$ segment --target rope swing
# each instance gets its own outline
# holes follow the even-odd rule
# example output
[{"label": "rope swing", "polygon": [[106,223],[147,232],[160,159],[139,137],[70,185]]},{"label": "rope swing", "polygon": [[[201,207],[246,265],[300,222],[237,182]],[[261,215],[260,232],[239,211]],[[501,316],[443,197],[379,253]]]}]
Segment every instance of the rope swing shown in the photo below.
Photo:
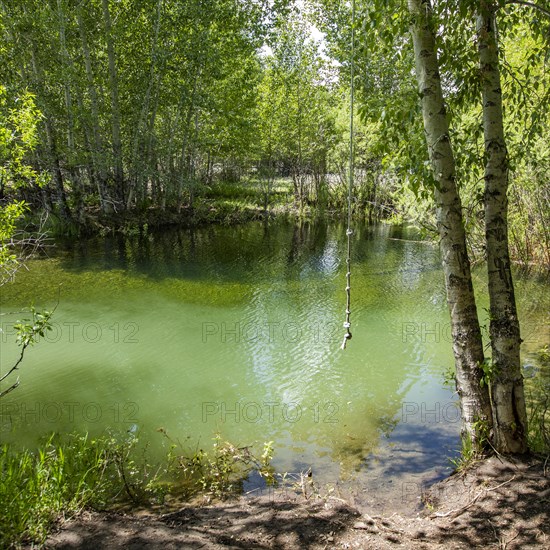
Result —
[{"label": "rope swing", "polygon": [[345,321],[343,325],[346,331],[344,337],[341,349],[345,350],[347,342],[352,338],[350,317],[351,313],[351,239],[353,232],[351,228],[352,222],[352,207],[354,179],[354,79],[355,45],[355,0],[352,0],[352,25],[351,48],[351,59],[350,70],[351,74],[350,93],[350,119],[349,152],[349,177],[347,207],[348,205],[347,227],[346,231],[347,241],[346,276],[346,302]]}]

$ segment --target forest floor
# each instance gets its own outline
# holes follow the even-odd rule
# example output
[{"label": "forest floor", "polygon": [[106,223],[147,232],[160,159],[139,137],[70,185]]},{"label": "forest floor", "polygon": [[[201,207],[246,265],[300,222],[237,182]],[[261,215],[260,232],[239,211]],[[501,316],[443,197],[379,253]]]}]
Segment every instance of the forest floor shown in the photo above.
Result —
[{"label": "forest floor", "polygon": [[478,463],[435,484],[424,492],[421,505],[414,510],[392,504],[393,513],[381,513],[379,508],[359,507],[333,496],[304,498],[299,492],[275,491],[267,497],[252,498],[242,497],[236,500],[201,506],[189,505],[168,513],[136,512],[126,514],[87,512],[72,520],[58,523],[57,529],[46,542],[45,548],[67,549],[71,548],[146,549],[239,549],[388,549],[398,547],[416,549],[494,548],[507,549],[550,548],[550,460],[533,458],[516,460],[494,457]]},{"label": "forest floor", "polygon": [[[97,207],[90,207],[83,211],[77,224],[78,232],[87,235],[118,233],[130,235],[145,231],[170,227],[191,228],[209,225],[233,225],[285,216],[313,219],[320,216],[324,217],[345,219],[345,212],[341,209],[320,209],[310,205],[304,205],[302,209],[296,205],[291,195],[279,193],[266,210],[255,197],[250,200],[219,197],[198,199],[193,209],[186,205],[180,209],[169,207],[165,209],[154,207],[134,211],[114,212],[109,215],[102,214]],[[67,230],[62,227],[62,233]]]}]

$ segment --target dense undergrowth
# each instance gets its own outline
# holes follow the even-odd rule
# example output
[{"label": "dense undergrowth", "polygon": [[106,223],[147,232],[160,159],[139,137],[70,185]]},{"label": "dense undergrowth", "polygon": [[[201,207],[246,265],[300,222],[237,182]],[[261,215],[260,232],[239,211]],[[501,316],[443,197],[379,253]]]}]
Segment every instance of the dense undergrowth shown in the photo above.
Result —
[{"label": "dense undergrowth", "polygon": [[0,449],[0,500],[3,504],[0,519],[0,548],[15,548],[25,543],[42,543],[56,520],[73,516],[86,508],[102,510],[124,505],[141,506],[163,505],[167,499],[186,501],[199,494],[209,499],[223,499],[241,492],[243,482],[253,470],[270,482],[275,481],[270,463],[273,451],[271,443],[265,443],[260,455],[255,457],[252,447],[237,447],[216,435],[210,450],[197,449],[190,451],[171,441],[165,459],[154,464],[148,457],[147,447],[140,444],[136,437],[111,433],[99,437],[77,434],[49,436],[37,449],[23,449],[11,444],[4,444]]},{"label": "dense undergrowth", "polygon": [[[329,217],[344,219],[347,214],[346,187],[340,178],[327,179],[325,192],[319,197],[313,192],[302,201],[294,195],[292,180],[280,177],[267,186],[263,180],[255,178],[242,178],[237,182],[214,181],[211,185],[198,187],[192,201],[179,208],[169,204],[163,207],[144,204],[131,210],[117,210],[108,215],[101,212],[97,204],[91,203],[74,218],[64,219],[53,210],[45,216],[43,212],[27,215],[26,220],[32,222],[29,226],[55,237],[76,237],[84,235],[119,233],[130,236],[145,232],[151,229],[171,226],[194,227],[211,224],[232,225],[262,219],[285,216],[301,218]],[[437,240],[433,203],[430,198],[416,196],[414,192],[390,178],[376,180],[367,173],[357,178],[353,208],[353,219],[374,223],[382,221],[396,224],[409,223],[418,226],[425,238]],[[509,235],[511,259],[517,264],[527,268],[550,268],[550,222],[547,202],[549,185],[534,186],[532,193],[526,193],[523,185],[513,183],[510,192]],[[468,233],[468,242],[472,263],[483,262],[485,255],[485,240],[481,199],[464,200],[465,223]]]}]

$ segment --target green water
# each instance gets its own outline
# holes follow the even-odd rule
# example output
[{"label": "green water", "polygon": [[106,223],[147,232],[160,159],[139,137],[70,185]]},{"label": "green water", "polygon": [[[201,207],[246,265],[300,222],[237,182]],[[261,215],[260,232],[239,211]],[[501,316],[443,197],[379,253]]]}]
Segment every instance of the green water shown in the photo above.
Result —
[{"label": "green water", "polygon": [[[15,283],[1,288],[2,329],[0,358],[3,372],[14,363],[19,353],[10,327],[28,304],[51,309],[59,301],[48,337],[28,351],[20,371],[21,386],[1,401],[1,436],[31,443],[52,430],[99,432],[109,427],[138,434],[150,443],[150,452],[159,454],[168,444],[158,428],[192,447],[209,445],[215,431],[240,446],[273,440],[276,452],[275,467],[295,473],[311,466],[322,481],[346,481],[372,477],[391,481],[398,476],[441,475],[449,469],[448,458],[459,448],[456,397],[443,383],[443,373],[453,365],[444,290],[438,248],[418,241],[414,232],[388,226],[358,227],[353,240],[352,339],[346,351],[341,351],[345,302],[345,227],[336,224],[276,222],[187,230],[175,230],[138,237],[100,238],[79,242],[59,243],[18,275]],[[544,281],[517,275],[517,293],[527,352],[548,343],[549,296]],[[474,271],[482,320],[485,315],[484,268]]]}]

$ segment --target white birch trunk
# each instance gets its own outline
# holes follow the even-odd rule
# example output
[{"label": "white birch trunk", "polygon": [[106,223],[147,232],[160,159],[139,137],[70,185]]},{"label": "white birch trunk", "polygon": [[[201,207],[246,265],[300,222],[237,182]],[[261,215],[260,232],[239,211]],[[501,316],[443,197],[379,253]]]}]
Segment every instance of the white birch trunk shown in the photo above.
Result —
[{"label": "white birch trunk", "polygon": [[503,124],[502,95],[500,79],[499,56],[496,34],[495,6],[493,2],[481,0],[479,13],[477,17],[477,35],[481,74],[485,152],[485,220],[489,295],[490,299],[490,335],[492,354],[491,390],[494,428],[494,445],[497,451],[503,453],[523,453],[527,451],[527,419],[520,361],[520,335],[509,256],[507,215],[508,159]]},{"label": "white birch trunk", "polygon": [[106,214],[112,214],[112,205],[105,188],[107,177],[99,116],[98,96],[94,82],[94,76],[92,66],[91,57],[81,10],[81,6],[77,6],[76,11],[77,21],[81,42],[86,75],[88,86],[88,93],[91,106],[93,141],[92,157],[102,212]]},{"label": "white birch trunk", "polygon": [[64,7],[61,0],[57,1],[59,25],[59,34],[63,63],[64,67],[67,73],[64,80],[64,95],[67,113],[67,140],[68,154],[71,155],[75,151],[74,128],[73,106],[71,89],[70,85],[72,78],[72,65],[66,43],[65,20]]},{"label": "white birch trunk", "polygon": [[449,135],[449,126],[442,92],[433,26],[430,0],[408,0],[415,57],[418,86],[421,99],[426,140],[435,180],[435,195],[437,222],[451,323],[456,372],[457,389],[459,394],[465,431],[476,448],[481,447],[480,420],[488,429],[492,423],[491,407],[487,387],[480,384],[483,374],[481,366],[484,360],[483,348],[474,295],[462,216],[462,208],[456,185],[455,163]]},{"label": "white birch trunk", "polygon": [[[161,15],[163,0],[158,0],[154,32],[151,49],[151,63],[149,80],[136,128],[134,132],[132,152],[130,171],[132,175],[130,182],[126,204],[126,208],[130,209],[135,194],[139,193],[144,171],[148,171],[149,167],[147,164],[148,156],[140,164],[139,157],[139,147],[144,125],[150,108],[151,97],[157,80],[156,69],[158,41],[159,36]],[[150,143],[150,136],[146,138]],[[145,189],[145,196],[148,191]]]}]

